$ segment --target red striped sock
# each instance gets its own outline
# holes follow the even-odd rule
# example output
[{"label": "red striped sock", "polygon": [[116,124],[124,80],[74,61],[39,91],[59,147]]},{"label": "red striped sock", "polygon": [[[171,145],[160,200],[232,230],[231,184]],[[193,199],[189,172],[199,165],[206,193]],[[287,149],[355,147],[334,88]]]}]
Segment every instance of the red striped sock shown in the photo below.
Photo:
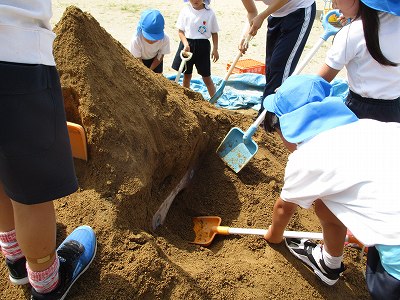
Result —
[{"label": "red striped sock", "polygon": [[11,230],[13,231],[5,232],[0,232],[0,245],[2,252],[6,258],[12,261],[16,261],[24,256],[20,248],[16,238],[16,234],[15,230]]},{"label": "red striped sock", "polygon": [[47,269],[43,271],[35,272],[30,269],[28,263],[27,264],[28,275],[29,281],[33,288],[39,293],[48,293],[52,291],[57,287],[59,280],[59,260],[56,255],[56,258],[51,266]]}]

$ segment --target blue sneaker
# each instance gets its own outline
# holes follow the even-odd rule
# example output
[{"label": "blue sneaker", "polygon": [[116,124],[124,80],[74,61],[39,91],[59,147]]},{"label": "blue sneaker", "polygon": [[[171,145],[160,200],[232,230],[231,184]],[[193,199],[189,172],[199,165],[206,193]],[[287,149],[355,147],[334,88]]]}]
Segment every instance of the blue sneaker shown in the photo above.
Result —
[{"label": "blue sneaker", "polygon": [[60,300],[64,299],[75,282],[88,268],[95,256],[97,248],[97,240],[94,232],[91,227],[85,225],[77,228],[64,240],[57,250],[57,254],[60,261],[59,278],[59,283],[55,290],[54,290],[49,293],[38,293],[33,287],[31,291],[32,296],[31,297],[32,300],[37,300],[41,299],[46,300]]}]

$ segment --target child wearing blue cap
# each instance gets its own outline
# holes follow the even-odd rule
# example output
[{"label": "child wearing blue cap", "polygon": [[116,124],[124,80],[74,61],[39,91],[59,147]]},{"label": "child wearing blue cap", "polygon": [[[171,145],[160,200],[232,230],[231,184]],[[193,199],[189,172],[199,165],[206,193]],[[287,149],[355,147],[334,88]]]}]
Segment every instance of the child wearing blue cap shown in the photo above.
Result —
[{"label": "child wearing blue cap", "polygon": [[388,123],[370,119],[358,119],[339,97],[332,97],[332,85],[319,76],[300,75],[288,77],[276,93],[267,97],[263,103],[267,113],[264,124],[267,131],[276,130],[286,146],[291,152],[285,170],[284,184],[281,193],[274,206],[272,224],[264,238],[271,243],[280,243],[283,239],[283,232],[298,207],[309,208],[313,205],[322,227],[323,235],[323,245],[304,239],[286,238],[285,242],[291,253],[311,268],[324,283],[334,286],[345,269],[342,260],[346,233],[348,228],[358,241],[368,247],[366,278],[368,289],[373,299],[400,299],[400,190],[399,179],[400,161],[397,156],[400,151],[400,123]]},{"label": "child wearing blue cap", "polygon": [[141,15],[137,29],[132,38],[130,47],[130,51],[134,57],[141,59],[145,66],[146,66],[156,73],[163,73],[163,59],[165,55],[170,53],[170,41],[168,36],[164,31],[164,27],[165,23],[164,18],[160,11],[154,9],[150,9],[144,11]]},{"label": "child wearing blue cap", "polygon": [[342,68],[346,66],[349,86],[350,91],[346,103],[349,108],[360,118],[369,118],[389,122],[400,122],[400,52],[396,45],[400,39],[400,2],[396,0],[356,0],[352,1],[340,0],[333,0],[333,6],[339,9],[346,19],[350,18],[352,21],[337,33],[332,46],[327,54],[324,66],[319,70],[318,74],[328,81],[332,80]]},{"label": "child wearing blue cap", "polygon": [[[176,25],[179,31],[180,43],[171,67],[175,70],[178,70],[182,60],[180,56],[181,51],[189,52],[193,53],[192,58],[186,62],[186,70],[184,71],[183,86],[190,89],[190,81],[192,77],[193,66],[196,66],[197,72],[201,75],[211,98],[215,94],[216,90],[215,86],[211,78],[211,67],[210,52],[213,63],[219,59],[218,46],[218,34],[219,28],[214,11],[208,5],[209,1],[197,0],[190,0],[188,4],[184,6],[179,15]],[[212,37],[213,45],[212,51],[210,40]]]}]

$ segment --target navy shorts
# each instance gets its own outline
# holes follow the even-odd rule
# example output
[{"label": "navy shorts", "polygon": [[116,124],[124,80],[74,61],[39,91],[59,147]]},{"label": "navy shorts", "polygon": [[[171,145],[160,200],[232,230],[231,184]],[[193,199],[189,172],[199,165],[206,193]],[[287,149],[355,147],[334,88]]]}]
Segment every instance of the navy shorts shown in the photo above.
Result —
[{"label": "navy shorts", "polygon": [[384,100],[368,98],[365,98],[351,91],[350,91],[346,100],[346,104],[354,113],[357,117],[361,119],[366,118],[372,119],[384,122],[400,122],[400,98],[393,100]]},{"label": "navy shorts", "polygon": [[0,62],[0,180],[7,195],[15,201],[24,204],[37,204],[53,200],[70,194],[77,190],[78,186],[72,156],[67,127],[63,100],[58,72],[54,66],[34,65]]},{"label": "navy shorts", "polygon": [[[156,57],[155,57],[151,59],[142,59],[143,64],[147,67],[150,68],[153,62]],[[163,73],[163,59],[158,66],[153,70],[156,73]]]},{"label": "navy shorts", "polygon": [[400,300],[400,281],[389,274],[383,267],[380,260],[379,254],[375,247],[369,247],[368,250],[367,262],[366,275],[366,280],[368,289],[373,300],[374,299],[396,300]]},{"label": "navy shorts", "polygon": [[[211,76],[211,61],[210,57],[211,51],[211,45],[209,39],[187,39],[190,47],[190,50],[193,54],[191,59],[186,62],[186,67],[183,73],[186,74],[193,74],[193,66],[196,66],[197,71],[199,75],[203,77],[207,77]],[[181,61],[180,54],[184,47],[182,42],[180,42],[178,49],[172,64],[172,68],[178,72]]]}]

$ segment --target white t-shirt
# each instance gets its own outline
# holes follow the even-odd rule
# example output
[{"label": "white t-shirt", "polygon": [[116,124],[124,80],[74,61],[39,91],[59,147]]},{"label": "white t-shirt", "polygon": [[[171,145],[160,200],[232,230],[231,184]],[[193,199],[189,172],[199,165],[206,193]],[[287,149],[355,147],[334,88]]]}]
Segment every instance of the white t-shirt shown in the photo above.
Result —
[{"label": "white t-shirt", "polygon": [[212,33],[216,33],[220,30],[217,21],[215,14],[212,9],[208,8],[208,9],[195,10],[190,4],[186,4],[179,14],[176,27],[184,32],[186,38],[193,39],[209,39]]},{"label": "white t-shirt", "polygon": [[[275,12],[271,14],[271,16],[276,17],[284,17],[300,8],[305,8],[310,6],[316,1],[314,0],[288,0],[288,3],[286,4]],[[272,5],[270,4],[277,0],[254,0],[257,1],[261,1],[265,3],[267,5]]]},{"label": "white t-shirt", "polygon": [[9,62],[33,64],[41,64],[54,66],[55,64],[52,50],[55,35],[52,31],[50,24],[50,20],[52,16],[52,11],[51,0],[0,0],[0,61],[5,61]]},{"label": "white t-shirt", "polygon": [[295,203],[304,208],[309,208],[316,199],[321,199],[334,215],[364,244],[368,246],[379,244],[386,245],[400,245],[400,123],[386,123],[368,119],[362,119],[355,122],[326,131],[301,144],[289,157],[285,172],[285,181],[281,194],[283,200]]},{"label": "white t-shirt", "polygon": [[[377,99],[390,100],[397,99],[400,95],[400,65],[396,67],[382,66],[372,58],[367,49],[361,20],[355,20],[337,33],[334,39],[333,44],[327,54],[325,63],[332,68],[339,70],[346,66],[350,90],[364,97]],[[380,22],[379,41],[382,52],[388,59],[396,63],[400,63],[400,50],[398,46],[400,39],[400,17],[393,15],[384,13],[380,13]]]},{"label": "white t-shirt", "polygon": [[170,54],[170,40],[166,32],[163,39],[159,40],[152,44],[148,43],[144,38],[142,34],[137,34],[136,30],[132,38],[130,47],[130,51],[134,57],[143,59],[148,60],[146,59],[151,59],[155,57],[159,58],[163,55]]}]

